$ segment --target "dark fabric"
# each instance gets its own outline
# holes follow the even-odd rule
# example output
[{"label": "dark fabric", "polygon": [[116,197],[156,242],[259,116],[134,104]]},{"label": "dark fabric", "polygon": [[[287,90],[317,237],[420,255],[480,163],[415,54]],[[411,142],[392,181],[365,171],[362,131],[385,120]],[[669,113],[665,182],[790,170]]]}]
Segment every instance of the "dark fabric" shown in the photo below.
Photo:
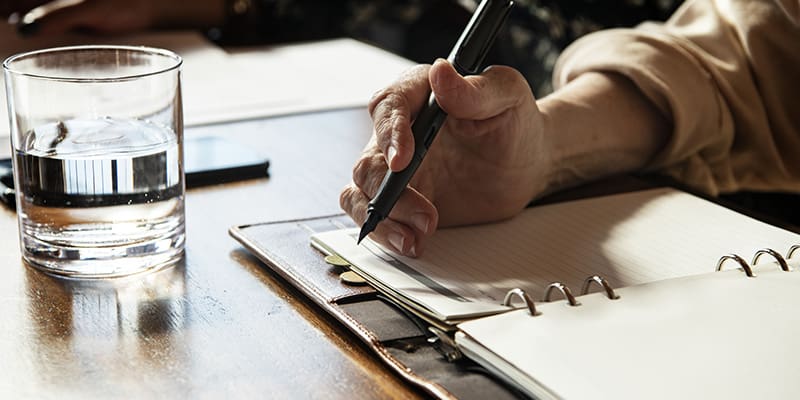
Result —
[{"label": "dark fabric", "polygon": [[[438,57],[445,57],[469,19],[472,6],[462,5],[470,1],[439,0],[253,0],[252,9],[248,16],[240,18],[221,32],[217,30],[214,38],[228,45],[301,41],[346,36],[369,42],[420,63],[431,63]],[[513,66],[523,72],[537,96],[541,97],[552,91],[551,77],[556,58],[566,46],[580,36],[604,28],[633,26],[645,20],[665,20],[680,4],[681,0],[516,0],[507,24],[486,62]]]},{"label": "dark fabric", "polygon": [[719,195],[722,200],[730,202],[746,211],[750,211],[752,215],[756,217],[777,225],[782,225],[790,229],[800,232],[800,194],[784,193],[744,192],[738,192],[738,193]]}]

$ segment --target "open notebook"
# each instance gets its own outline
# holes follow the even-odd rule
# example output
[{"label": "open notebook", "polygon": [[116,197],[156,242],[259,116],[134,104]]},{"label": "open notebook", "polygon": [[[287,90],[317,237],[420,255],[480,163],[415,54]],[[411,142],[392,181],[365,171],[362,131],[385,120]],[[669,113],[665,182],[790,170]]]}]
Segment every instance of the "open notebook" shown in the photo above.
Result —
[{"label": "open notebook", "polygon": [[616,291],[617,299],[611,300],[605,294],[595,293],[578,297],[580,305],[571,307],[562,302],[540,304],[534,317],[528,310],[519,310],[460,324],[455,339],[461,351],[525,393],[534,398],[601,399],[687,399],[780,399],[797,398],[800,394],[800,346],[797,341],[800,331],[800,271],[786,272],[767,262],[755,269],[755,277],[749,278],[742,271],[730,270],[667,280],[623,288]]},{"label": "open notebook", "polygon": [[[800,235],[751,218],[689,194],[670,189],[657,189],[529,208],[515,218],[500,223],[440,230],[419,259],[404,258],[374,243],[356,247],[353,228],[313,234],[311,244],[325,252],[338,254],[352,264],[352,269],[398,303],[437,326],[454,332],[455,342],[461,352],[528,395],[543,398],[602,398],[747,397],[757,394],[783,398],[800,396],[799,366],[792,363],[800,354],[796,339],[800,333],[800,313],[793,311],[800,302],[800,272],[785,272],[800,267]],[[562,289],[577,295],[588,276],[601,275],[616,291],[574,296],[574,305],[560,297]],[[516,288],[533,299],[534,313],[522,301],[503,306],[507,293]],[[541,301],[553,282],[558,282],[552,302]],[[723,271],[715,272],[721,256],[736,254],[749,259],[729,257],[721,264]],[[748,258],[760,253],[757,263]]]},{"label": "open notebook", "polygon": [[510,308],[501,304],[508,290],[519,288],[528,293],[541,294],[550,283],[558,281],[577,292],[587,276],[600,275],[616,288],[712,271],[720,256],[731,253],[749,255],[764,247],[773,247],[782,251],[800,242],[800,235],[759,221],[687,193],[667,188],[662,188],[528,208],[515,218],[499,223],[439,230],[428,244],[422,257],[414,259],[398,255],[369,240],[356,246],[357,228],[314,234],[311,244],[327,253],[336,253],[351,263],[353,268],[373,285],[427,319],[452,328],[457,323],[477,317],[504,312]]}]

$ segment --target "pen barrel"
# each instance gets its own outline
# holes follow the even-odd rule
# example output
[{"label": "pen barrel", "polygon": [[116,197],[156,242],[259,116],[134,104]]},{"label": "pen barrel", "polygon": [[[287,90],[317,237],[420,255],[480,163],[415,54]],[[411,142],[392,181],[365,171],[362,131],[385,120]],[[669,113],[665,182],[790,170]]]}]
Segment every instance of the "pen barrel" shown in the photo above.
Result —
[{"label": "pen barrel", "polygon": [[399,171],[389,171],[383,180],[378,191],[378,195],[370,202],[368,210],[371,213],[377,213],[381,219],[386,218],[415,173],[445,120],[447,115],[437,104],[433,95],[431,94],[427,103],[420,112],[411,127],[414,139],[415,150],[412,159],[407,167]]}]

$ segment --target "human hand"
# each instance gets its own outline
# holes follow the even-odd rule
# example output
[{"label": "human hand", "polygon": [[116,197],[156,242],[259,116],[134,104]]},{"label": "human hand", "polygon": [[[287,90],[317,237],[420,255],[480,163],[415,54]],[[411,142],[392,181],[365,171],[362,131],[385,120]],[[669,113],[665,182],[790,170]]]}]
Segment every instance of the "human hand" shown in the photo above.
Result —
[{"label": "human hand", "polygon": [[414,256],[421,254],[425,241],[438,227],[488,222],[508,218],[518,213],[537,195],[545,191],[550,166],[545,121],[525,79],[513,68],[494,66],[475,76],[462,77],[445,60],[439,60],[432,66],[419,66],[409,71],[397,82],[377,94],[368,106],[374,123],[374,134],[354,168],[353,182],[344,189],[340,197],[341,207],[359,224],[365,220],[369,199],[375,196],[389,165],[394,172],[403,169],[411,160],[414,148],[411,124],[414,115],[423,105],[431,88],[441,108],[448,113],[448,118],[417,172],[386,220],[378,225],[371,238],[404,254]]},{"label": "human hand", "polygon": [[29,10],[47,2],[46,0],[8,0],[0,2],[0,14],[3,18],[7,18],[13,14],[18,13]]},{"label": "human hand", "polygon": [[57,0],[46,2],[31,0],[23,0],[11,10],[16,14],[16,23],[28,28],[27,34],[53,35],[75,30],[89,31],[100,34],[118,34],[144,30],[156,27],[198,27],[211,26],[221,22],[224,18],[224,0],[200,0],[190,3],[155,0]]}]

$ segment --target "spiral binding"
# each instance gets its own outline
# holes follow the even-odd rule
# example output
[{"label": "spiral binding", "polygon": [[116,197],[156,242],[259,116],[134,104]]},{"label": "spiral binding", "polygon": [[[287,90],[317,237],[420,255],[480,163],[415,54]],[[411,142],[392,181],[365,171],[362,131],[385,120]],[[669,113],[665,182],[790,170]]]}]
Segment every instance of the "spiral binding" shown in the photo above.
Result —
[{"label": "spiral binding", "polygon": [[791,270],[785,258],[781,254],[774,250],[769,248],[764,248],[766,249],[761,249],[756,252],[751,262],[752,266],[756,266],[759,258],[762,254],[767,254],[773,257],[778,263],[781,269],[786,272],[790,272]]},{"label": "spiral binding", "polygon": [[755,252],[752,260],[749,264],[741,256],[734,254],[729,254],[721,257],[717,263],[716,271],[721,271],[724,263],[729,260],[737,262],[748,277],[756,277],[753,271],[753,267],[757,266],[758,261],[762,255],[767,255],[775,259],[782,271],[791,273],[792,269],[789,265],[787,260],[792,258],[796,250],[800,250],[800,244],[795,244],[790,247],[785,256],[782,255],[773,249],[767,248],[760,249]]},{"label": "spiral binding", "polygon": [[560,291],[567,301],[570,306],[576,306],[580,305],[567,286],[560,282],[554,282],[549,285],[546,289],[543,301],[550,302],[550,296],[554,290]]},{"label": "spiral binding", "polygon": [[[785,256],[770,248],[759,249],[754,254],[750,264],[743,258],[735,253],[722,256],[717,262],[716,271],[721,271],[727,261],[733,261],[738,264],[748,277],[755,277],[753,270],[762,255],[767,255],[775,260],[782,271],[791,273],[792,269],[787,262],[793,257],[796,251],[800,257],[800,244],[795,244],[788,249]],[[512,307],[514,299],[518,298],[524,301],[530,315],[535,316],[542,314],[536,310],[535,302],[525,291],[519,288],[514,288],[507,292],[502,305]],[[611,300],[615,300],[620,298],[608,282],[598,275],[587,277],[583,284],[580,295],[587,295],[593,284],[599,285],[604,291],[607,298]],[[561,282],[552,282],[545,290],[544,296],[542,301],[549,302],[554,291],[559,291],[564,297],[570,306],[580,306],[581,304],[566,285]]]},{"label": "spiral binding", "polygon": [[786,258],[789,259],[791,258],[794,252],[795,251],[799,249],[800,249],[800,244],[796,244],[792,246],[791,246],[789,250],[787,252]]},{"label": "spiral binding", "polygon": [[516,296],[520,298],[525,302],[530,314],[533,316],[539,315],[539,313],[536,309],[534,302],[528,294],[523,290],[519,288],[515,288],[510,290],[506,295],[503,302],[503,306],[512,306],[513,300]]},{"label": "spiral binding", "polygon": [[745,273],[749,277],[753,277],[755,276],[750,266],[743,258],[736,254],[729,254],[723,256],[719,259],[716,267],[716,271],[721,271],[723,266],[726,261],[731,260],[736,261],[741,267]]},{"label": "spiral binding", "polygon": [[595,275],[586,279],[584,283],[581,291],[581,295],[587,295],[592,283],[599,284],[604,290],[608,298],[612,300],[615,300],[620,298],[614,291],[610,284],[603,278],[597,275]]},{"label": "spiral binding", "polygon": [[[542,314],[536,310],[535,303],[529,295],[523,290],[519,288],[515,288],[508,291],[502,303],[505,306],[513,307],[513,301],[516,297],[522,299],[525,303],[530,315],[535,316]],[[579,306],[581,305],[566,285],[560,282],[554,282],[547,286],[542,302],[550,302],[553,291],[559,291],[567,301],[570,306]],[[621,298],[614,291],[610,284],[603,278],[597,275],[586,278],[580,295],[588,294],[590,288],[593,283],[600,285],[609,299],[614,300]]]}]

